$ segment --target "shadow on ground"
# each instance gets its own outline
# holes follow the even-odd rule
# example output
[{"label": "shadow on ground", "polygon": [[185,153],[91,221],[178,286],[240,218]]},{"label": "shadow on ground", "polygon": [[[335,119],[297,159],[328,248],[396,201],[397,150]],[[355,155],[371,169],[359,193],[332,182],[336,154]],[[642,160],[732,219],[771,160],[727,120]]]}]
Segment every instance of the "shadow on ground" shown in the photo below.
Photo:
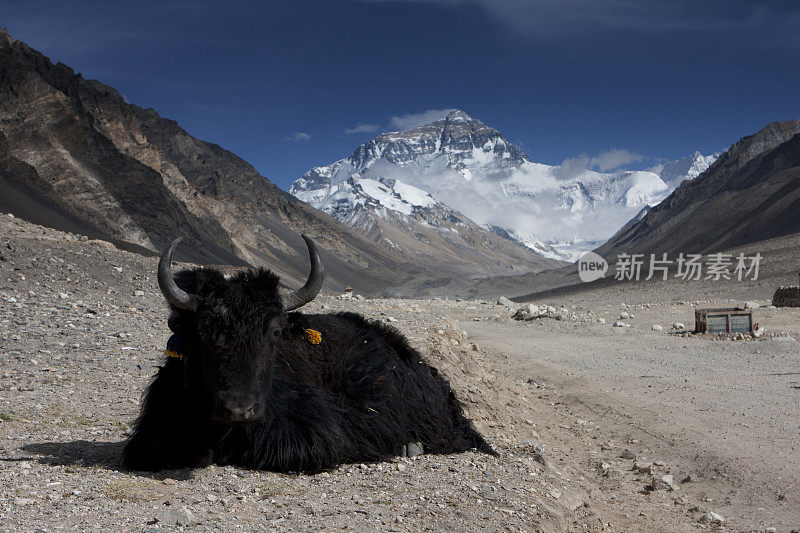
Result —
[{"label": "shadow on ground", "polygon": [[[43,442],[24,445],[20,449],[35,456],[29,460],[35,460],[42,464],[60,466],[97,467],[155,479],[163,479],[170,478],[178,480],[187,480],[193,477],[192,469],[166,470],[156,472],[134,472],[123,469],[121,465],[121,457],[126,441],[112,442],[103,442],[80,440],[67,442]],[[0,459],[6,461],[14,461],[18,459]]]}]

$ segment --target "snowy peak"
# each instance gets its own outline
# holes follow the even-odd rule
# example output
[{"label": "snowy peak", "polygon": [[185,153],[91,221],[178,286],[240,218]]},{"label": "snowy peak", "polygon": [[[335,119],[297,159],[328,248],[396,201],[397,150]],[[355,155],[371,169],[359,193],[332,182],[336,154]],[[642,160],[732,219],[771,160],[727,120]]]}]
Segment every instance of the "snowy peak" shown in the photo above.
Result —
[{"label": "snowy peak", "polygon": [[293,189],[295,196],[304,201],[313,205],[324,205],[328,213],[338,218],[347,216],[356,207],[379,209],[389,209],[408,216],[418,211],[439,204],[429,194],[422,190],[392,178],[369,179],[353,176],[338,184],[316,189]]},{"label": "snowy peak", "polygon": [[446,166],[458,170],[466,167],[466,160],[474,159],[476,154],[484,154],[506,159],[513,164],[520,164],[529,161],[528,157],[512,144],[507,141],[498,131],[473,118],[461,110],[454,110],[441,119],[409,130],[386,133],[359,147],[347,160],[355,170],[362,170],[369,167],[379,160],[401,166],[409,165],[416,162],[420,156],[432,156],[441,155],[447,157]]},{"label": "snowy peak", "polygon": [[382,219],[408,226],[407,217],[441,231],[453,230],[447,221],[453,213],[468,224],[474,224],[550,258],[571,260],[603,243],[644,208],[658,204],[684,180],[695,178],[716,160],[717,155],[705,156],[699,153],[646,170],[603,172],[563,165],[555,166],[536,163],[494,129],[460,110],[454,110],[438,120],[407,130],[382,134],[358,147],[348,158],[309,171],[292,185],[290,193],[354,227],[364,224],[365,210]]},{"label": "snowy peak", "polygon": [[697,151],[689,156],[654,167],[652,170],[660,175],[661,179],[672,188],[677,187],[682,181],[694,179],[707,169],[713,164],[720,155],[720,153],[705,156]]}]

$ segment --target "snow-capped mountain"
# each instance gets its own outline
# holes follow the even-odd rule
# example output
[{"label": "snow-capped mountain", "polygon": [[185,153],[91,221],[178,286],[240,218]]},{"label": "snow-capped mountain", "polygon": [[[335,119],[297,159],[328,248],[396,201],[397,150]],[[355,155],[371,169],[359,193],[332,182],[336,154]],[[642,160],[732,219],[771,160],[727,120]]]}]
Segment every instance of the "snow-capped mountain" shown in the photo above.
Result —
[{"label": "snow-capped mountain", "polygon": [[705,156],[696,151],[693,155],[652,167],[650,171],[657,173],[662,180],[673,189],[677,187],[682,181],[693,179],[709,168],[720,156],[720,152]]},{"label": "snow-capped mountain", "polygon": [[536,163],[494,129],[457,109],[440,119],[414,129],[383,134],[357,148],[350,157],[309,171],[290,188],[292,194],[365,233],[364,221],[376,217],[403,223],[404,217],[434,227],[447,227],[443,222],[453,215],[464,223],[474,223],[506,238],[512,239],[549,258],[574,261],[582,252],[598,247],[645,207],[655,205],[668,195],[684,179],[691,179],[704,170],[716,157],[698,154],[643,171],[595,172],[584,167],[555,166]]}]

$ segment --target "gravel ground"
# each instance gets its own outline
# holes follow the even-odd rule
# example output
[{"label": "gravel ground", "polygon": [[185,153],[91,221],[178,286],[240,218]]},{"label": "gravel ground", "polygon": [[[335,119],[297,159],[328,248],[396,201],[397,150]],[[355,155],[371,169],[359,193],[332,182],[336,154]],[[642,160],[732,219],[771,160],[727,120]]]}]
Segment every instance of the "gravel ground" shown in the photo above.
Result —
[{"label": "gravel ground", "polygon": [[[342,300],[323,295],[307,307],[308,313],[350,309],[397,326],[448,377],[476,425],[501,454],[496,458],[473,452],[449,456],[423,456],[376,464],[348,465],[317,475],[288,475],[217,467],[146,474],[122,471],[118,464],[128,425],[137,414],[140,394],[162,360],[167,337],[166,309],[155,283],[155,260],[120,251],[103,241],[90,241],[0,215],[0,482],[0,530],[194,530],[235,529],[403,531],[693,531],[700,528],[759,529],[773,526],[790,530],[798,505],[797,485],[788,469],[776,483],[769,508],[757,497],[748,508],[741,493],[725,502],[739,464],[731,460],[731,475],[720,475],[712,498],[713,470],[703,470],[675,445],[655,445],[664,437],[635,409],[628,419],[618,403],[628,399],[630,383],[640,383],[639,368],[617,360],[627,373],[601,362],[620,353],[620,338],[647,352],[646,365],[663,364],[685,344],[731,347],[730,341],[703,340],[647,331],[650,310],[643,306],[637,328],[611,328],[619,309],[613,293],[595,299],[545,303],[566,304],[559,320],[513,321],[513,308],[486,301],[370,299]],[[777,425],[763,439],[782,439],[781,452],[796,450],[797,423]],[[797,367],[797,343],[782,340],[773,342],[781,368]],[[665,371],[659,386],[678,410],[680,390],[665,386],[684,374]],[[798,319],[797,313],[775,311],[771,331]],[[696,447],[725,445],[710,441],[722,430],[698,433]],[[673,303],[660,309],[682,316],[691,308]],[[602,388],[619,388],[611,406]],[[763,478],[777,471],[765,457]],[[588,348],[596,338],[605,360]],[[667,417],[656,422],[674,429],[674,420]],[[787,326],[786,338],[797,333]],[[742,519],[751,510],[756,518]]]}]

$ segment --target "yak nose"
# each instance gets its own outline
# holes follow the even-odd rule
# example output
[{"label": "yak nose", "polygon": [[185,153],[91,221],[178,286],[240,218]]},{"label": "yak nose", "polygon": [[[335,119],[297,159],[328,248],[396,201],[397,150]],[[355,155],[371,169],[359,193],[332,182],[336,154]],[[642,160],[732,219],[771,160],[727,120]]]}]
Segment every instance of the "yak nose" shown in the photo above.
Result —
[{"label": "yak nose", "polygon": [[217,409],[216,418],[223,421],[236,422],[251,422],[260,419],[262,415],[262,410],[260,404],[256,402],[250,397],[240,394],[233,393],[229,391],[222,391],[217,394]]}]

